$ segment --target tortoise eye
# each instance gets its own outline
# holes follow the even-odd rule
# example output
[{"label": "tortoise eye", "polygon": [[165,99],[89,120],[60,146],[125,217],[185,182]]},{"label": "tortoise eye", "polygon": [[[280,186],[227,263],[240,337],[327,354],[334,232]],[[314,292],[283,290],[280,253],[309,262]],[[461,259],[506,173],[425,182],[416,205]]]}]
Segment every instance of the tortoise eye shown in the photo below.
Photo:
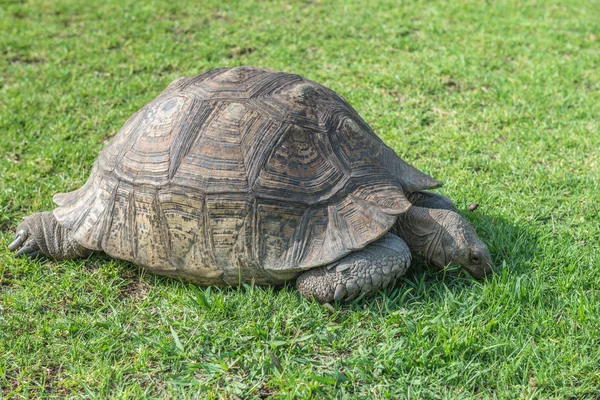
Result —
[{"label": "tortoise eye", "polygon": [[475,263],[479,263],[480,262],[480,258],[478,254],[473,252],[471,252],[470,256],[471,262]]}]

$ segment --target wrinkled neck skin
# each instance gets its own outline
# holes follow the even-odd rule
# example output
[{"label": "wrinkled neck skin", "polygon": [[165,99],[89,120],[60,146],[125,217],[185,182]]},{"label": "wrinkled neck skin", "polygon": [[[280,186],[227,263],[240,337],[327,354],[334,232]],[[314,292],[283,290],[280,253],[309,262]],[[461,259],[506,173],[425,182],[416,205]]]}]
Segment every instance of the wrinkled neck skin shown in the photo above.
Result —
[{"label": "wrinkled neck skin", "polygon": [[395,226],[394,227],[398,234],[406,243],[412,252],[417,254],[426,259],[431,264],[434,254],[440,253],[436,258],[441,260],[443,265],[446,265],[446,254],[441,244],[442,230],[443,228],[441,224],[437,223],[437,218],[432,217],[430,213],[436,210],[418,207],[411,207],[407,212],[399,216]]},{"label": "wrinkled neck skin", "polygon": [[448,258],[442,242],[442,237],[445,236],[443,222],[445,215],[436,209],[430,209],[413,206],[405,213],[399,217],[395,227],[399,236],[407,243],[412,252],[424,257],[428,262],[440,267],[448,265]]},{"label": "wrinkled neck skin", "polygon": [[480,240],[472,226],[462,217],[457,213],[453,211],[412,206],[407,212],[399,216],[394,228],[396,232],[408,245],[412,252],[422,255],[429,264],[441,269],[449,265],[458,264],[478,279],[482,278],[492,270],[491,258],[486,245]]}]

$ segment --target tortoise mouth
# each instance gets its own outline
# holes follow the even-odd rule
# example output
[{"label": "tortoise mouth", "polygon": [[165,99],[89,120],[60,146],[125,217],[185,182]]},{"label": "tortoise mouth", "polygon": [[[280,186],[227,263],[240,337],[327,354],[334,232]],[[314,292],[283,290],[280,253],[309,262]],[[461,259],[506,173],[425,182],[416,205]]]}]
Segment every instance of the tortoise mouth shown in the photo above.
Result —
[{"label": "tortoise mouth", "polygon": [[491,274],[493,271],[493,267],[491,263],[487,263],[483,265],[473,266],[465,266],[464,269],[468,271],[475,279],[480,280]]}]

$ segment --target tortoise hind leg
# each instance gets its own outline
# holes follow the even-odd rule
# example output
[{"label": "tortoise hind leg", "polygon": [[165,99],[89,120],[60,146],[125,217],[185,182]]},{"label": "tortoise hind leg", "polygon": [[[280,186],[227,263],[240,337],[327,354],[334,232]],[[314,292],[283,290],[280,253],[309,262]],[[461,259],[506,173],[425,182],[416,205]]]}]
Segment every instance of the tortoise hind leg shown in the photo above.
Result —
[{"label": "tortoise hind leg", "polygon": [[300,275],[296,282],[296,287],[307,298],[313,298],[322,303],[343,300],[350,300],[363,293],[371,293],[384,288],[405,272],[411,263],[410,250],[403,240],[388,232],[384,237],[368,245],[364,249],[353,252],[340,260],[329,265],[309,270]]},{"label": "tortoise hind leg", "polygon": [[43,212],[30,215],[24,219],[17,229],[17,233],[15,239],[7,248],[11,251],[16,251],[16,256],[26,255],[32,258],[42,254],[47,257],[59,260],[66,259],[72,259],[85,257],[92,252],[85,248],[75,241],[71,236],[71,231],[61,226],[55,218],[52,212]]}]

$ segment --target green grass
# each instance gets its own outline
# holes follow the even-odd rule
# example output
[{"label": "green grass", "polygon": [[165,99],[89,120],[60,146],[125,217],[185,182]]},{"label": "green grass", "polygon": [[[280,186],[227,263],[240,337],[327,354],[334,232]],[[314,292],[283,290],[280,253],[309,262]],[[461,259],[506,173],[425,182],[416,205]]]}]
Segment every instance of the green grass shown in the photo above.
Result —
[{"label": "green grass", "polygon": [[[258,398],[479,398],[600,398],[600,71],[600,2],[574,0],[525,2],[339,0],[294,2],[156,1],[105,0],[101,2],[0,0],[0,386],[4,399],[63,397]],[[16,259],[6,249],[22,216],[52,208],[51,194],[76,189],[85,181],[96,155],[127,118],[178,76],[194,75],[216,66],[252,65],[299,73],[341,93],[401,157],[446,183],[440,192],[452,198],[490,247],[497,267],[495,276],[478,283],[463,275],[442,276],[419,268],[381,294],[330,310],[302,299],[292,287],[277,291],[269,288],[206,289],[147,274],[128,264],[97,255],[87,260],[62,262]],[[473,201],[482,204],[474,214],[465,210]]]}]

